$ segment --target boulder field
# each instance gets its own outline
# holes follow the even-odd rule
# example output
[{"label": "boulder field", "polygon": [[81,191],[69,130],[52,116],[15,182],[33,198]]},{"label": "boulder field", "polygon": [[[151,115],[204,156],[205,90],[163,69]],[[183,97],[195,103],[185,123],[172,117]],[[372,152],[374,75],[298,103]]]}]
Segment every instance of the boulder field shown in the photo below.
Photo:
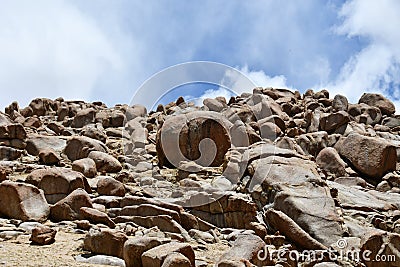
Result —
[{"label": "boulder field", "polygon": [[[102,265],[134,267],[182,267],[320,266],[400,266],[400,115],[396,115],[393,103],[380,94],[364,93],[358,103],[350,103],[344,95],[330,96],[327,90],[316,92],[309,90],[302,94],[287,89],[255,88],[253,92],[230,98],[204,99],[202,107],[181,98],[150,112],[141,104],[108,106],[101,102],[66,101],[61,98],[54,99],[36,98],[24,109],[13,101],[0,116],[0,266],[91,266]],[[369,251],[368,258],[341,257],[340,251],[361,253]],[[304,257],[304,253],[314,252],[319,257]],[[379,262],[371,261],[378,256],[389,260]]]}]

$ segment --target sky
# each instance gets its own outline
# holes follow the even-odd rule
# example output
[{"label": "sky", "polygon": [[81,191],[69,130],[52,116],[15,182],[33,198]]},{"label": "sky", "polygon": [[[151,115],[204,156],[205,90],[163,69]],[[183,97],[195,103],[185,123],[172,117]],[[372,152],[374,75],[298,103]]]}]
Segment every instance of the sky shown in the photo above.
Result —
[{"label": "sky", "polygon": [[[168,0],[164,1],[109,0],[38,0],[34,1],[12,0],[2,2],[0,13],[0,109],[17,100],[22,108],[36,97],[56,98],[61,96],[68,100],[103,101],[110,107],[118,103],[131,103],[136,100],[149,107],[165,92],[158,88],[147,89],[141,98],[135,98],[137,92],[149,78],[169,67],[191,61],[211,61],[233,67],[251,79],[257,86],[290,88],[302,92],[310,88],[316,91],[327,88],[332,96],[339,93],[347,96],[352,103],[356,103],[364,91],[380,93],[391,99],[400,111],[400,15],[400,0],[349,0],[345,1],[295,0],[261,0],[241,1],[237,0],[201,1]],[[222,94],[229,95],[213,85],[208,86],[203,85],[195,88],[183,86],[171,91],[170,99],[179,95],[201,98]],[[249,89],[239,89],[238,93]]]}]

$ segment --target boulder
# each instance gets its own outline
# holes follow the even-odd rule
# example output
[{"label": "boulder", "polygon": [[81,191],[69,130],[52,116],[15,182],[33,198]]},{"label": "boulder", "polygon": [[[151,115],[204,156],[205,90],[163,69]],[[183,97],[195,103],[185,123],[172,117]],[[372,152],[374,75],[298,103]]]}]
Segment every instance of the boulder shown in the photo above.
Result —
[{"label": "boulder", "polygon": [[378,94],[368,93],[364,93],[359,100],[359,103],[365,103],[365,104],[379,108],[384,115],[389,115],[389,116],[395,113],[395,107],[393,103],[388,99],[383,96],[384,95]]},{"label": "boulder", "polygon": [[46,165],[58,165],[61,160],[61,158],[57,152],[52,149],[48,149],[50,148],[46,149],[42,149],[39,154],[39,162]]},{"label": "boulder", "polygon": [[94,151],[107,152],[107,147],[101,142],[88,137],[82,136],[71,137],[67,142],[67,144],[64,150],[64,152],[71,161],[87,157],[91,151]]},{"label": "boulder", "polygon": [[0,185],[0,214],[7,217],[20,220],[27,221],[33,220],[36,221],[43,221],[47,220],[50,210],[49,206],[46,201],[43,192],[36,187],[32,185],[21,183],[17,183],[9,181],[3,181]]},{"label": "boulder", "polygon": [[334,200],[330,193],[330,189],[326,186],[319,185],[317,180],[312,180],[301,185],[278,185],[279,189],[275,196],[273,204],[273,208],[283,212],[288,216],[306,232],[312,237],[327,247],[341,238],[344,233],[344,229],[342,225],[342,220],[336,208]]},{"label": "boulder", "polygon": [[94,109],[92,108],[88,108],[86,109],[85,109],[78,111],[74,118],[72,122],[71,127],[76,128],[80,128],[84,127],[84,126],[94,122],[95,117],[96,113]]},{"label": "boulder", "polygon": [[175,252],[180,253],[186,257],[189,261],[191,266],[195,266],[195,255],[193,249],[189,244],[185,243],[179,243],[174,242],[162,245],[153,248],[143,253],[141,257],[143,266],[161,267],[166,258],[171,254]]},{"label": "boulder", "polygon": [[341,159],[339,154],[338,153],[335,148],[329,147],[327,147],[321,150],[316,158],[316,162],[319,167],[327,172],[334,174],[337,177],[346,175],[346,163]]},{"label": "boulder", "polygon": [[126,241],[124,245],[123,252],[124,259],[126,267],[143,267],[141,259],[141,255],[146,251],[153,248],[166,242],[155,237],[148,237],[144,236],[142,237],[137,237],[131,238]]},{"label": "boulder", "polygon": [[352,133],[346,137],[343,137],[336,143],[335,148],[339,153],[343,157],[350,161],[350,162],[355,169],[361,173],[378,181],[380,181],[384,175],[388,172],[396,170],[396,165],[397,159],[396,148],[384,139],[383,138],[369,137],[358,135],[360,134]]},{"label": "boulder", "polygon": [[338,111],[340,112],[332,113],[328,114],[321,117],[320,120],[319,126],[322,131],[325,131],[329,133],[332,133],[340,127],[346,124],[350,121],[349,115],[344,111]]},{"label": "boulder", "polygon": [[92,228],[87,234],[84,239],[84,243],[83,248],[86,250],[96,254],[102,254],[106,255],[113,256],[123,259],[124,244],[128,238],[123,232],[119,230],[107,229],[104,228],[99,230]]},{"label": "boulder", "polygon": [[58,231],[48,226],[43,225],[33,228],[31,236],[29,240],[33,243],[31,244],[40,245],[47,245],[51,244],[55,242],[55,237],[57,232]]},{"label": "boulder", "polygon": [[87,220],[92,223],[96,224],[100,223],[106,225],[111,228],[115,228],[115,223],[109,218],[107,214],[96,209],[88,207],[81,207],[80,210],[80,218]]},{"label": "boulder", "polygon": [[45,196],[48,203],[53,204],[65,197],[77,188],[81,188],[91,192],[91,190],[86,178],[82,173],[78,172],[65,168],[56,167],[49,169],[39,169],[34,171],[30,173],[26,179],[26,182],[30,183],[38,187],[44,191]]},{"label": "boulder", "polygon": [[97,173],[96,164],[94,160],[90,158],[82,158],[84,159],[75,160],[72,164],[72,170],[79,172],[86,176],[86,177],[91,178],[95,177]]},{"label": "boulder", "polygon": [[192,267],[190,260],[187,257],[180,253],[174,252],[173,252],[166,257],[161,267]]},{"label": "boulder", "polygon": [[106,153],[98,151],[91,151],[88,156],[88,158],[90,158],[95,162],[97,171],[102,172],[106,172],[113,173],[118,172],[122,170],[122,166],[120,162],[117,159],[110,155]]},{"label": "boulder", "polygon": [[333,111],[347,111],[348,109],[348,101],[346,97],[338,94],[339,95],[335,95],[335,96],[332,103],[332,107]]},{"label": "boulder", "polygon": [[259,254],[261,252],[265,249],[266,245],[264,241],[259,237],[255,235],[251,234],[239,234],[236,239],[232,244],[232,248],[222,255],[217,264],[217,266],[227,266],[223,264],[226,261],[241,262],[248,262],[252,263],[257,266],[264,266],[270,264],[269,257],[268,257],[263,261],[260,259]]},{"label": "boulder", "polygon": [[21,150],[6,146],[0,146],[0,160],[15,160],[21,157],[23,151]]},{"label": "boulder", "polygon": [[367,255],[367,258],[360,258],[367,267],[379,267],[400,266],[400,235],[392,233],[384,232],[377,232],[377,231],[363,237],[361,241],[361,255]]},{"label": "boulder", "polygon": [[111,177],[105,176],[100,176],[97,183],[97,192],[102,195],[117,196],[124,196],[125,194],[125,188],[123,184],[115,179]]},{"label": "boulder", "polygon": [[29,135],[29,137],[27,141],[26,149],[29,154],[34,156],[38,156],[41,151],[44,150],[51,149],[55,151],[56,152],[61,153],[64,149],[66,146],[66,140],[56,136],[31,135]]},{"label": "boulder", "polygon": [[204,166],[220,166],[224,161],[224,157],[231,145],[229,131],[231,123],[220,114],[215,112],[208,111],[208,112],[195,111],[187,114],[178,115],[169,117],[164,121],[163,125],[157,134],[156,146],[159,166],[178,167],[180,161],[194,161],[198,164]]},{"label": "boulder", "polygon": [[63,199],[59,201],[51,207],[51,211],[50,216],[52,220],[56,222],[66,220],[77,220],[82,217],[80,211],[81,207],[87,207],[92,208],[93,206],[91,199],[87,192],[82,189],[77,189],[73,191],[73,192]]}]

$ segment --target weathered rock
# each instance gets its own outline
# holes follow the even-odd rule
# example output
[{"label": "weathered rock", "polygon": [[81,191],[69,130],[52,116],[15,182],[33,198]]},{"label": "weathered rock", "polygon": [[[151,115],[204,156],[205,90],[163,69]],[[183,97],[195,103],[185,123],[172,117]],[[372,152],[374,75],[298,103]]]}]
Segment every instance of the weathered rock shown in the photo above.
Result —
[{"label": "weathered rock", "polygon": [[94,160],[90,158],[82,158],[84,159],[75,160],[72,164],[72,170],[77,171],[89,178],[92,178],[96,176],[97,172],[96,164]]},{"label": "weathered rock", "polygon": [[5,181],[0,184],[0,214],[7,217],[24,221],[34,220],[35,221],[43,221],[47,220],[50,210],[43,193],[43,191],[41,191],[37,188],[35,186],[21,183],[17,183],[9,181]]},{"label": "weathered rock", "polygon": [[122,170],[122,166],[118,160],[112,156],[106,153],[98,151],[93,151],[89,153],[88,158],[89,158],[93,159],[96,164],[96,169],[101,172],[106,172],[113,173],[118,172]]},{"label": "weathered rock", "polygon": [[298,224],[299,226],[315,239],[324,245],[328,246],[340,239],[344,235],[344,230],[342,224],[342,220],[336,209],[334,200],[331,195],[328,187],[324,186],[318,185],[318,181],[312,180],[302,185],[280,185],[280,190],[275,196],[273,205],[274,209],[282,211]]},{"label": "weathered rock", "polygon": [[84,126],[81,132],[81,135],[84,136],[97,140],[103,143],[106,143],[107,139],[107,135],[105,133],[104,129],[101,125],[97,124],[96,125],[92,124],[91,124]]},{"label": "weathered rock", "polygon": [[75,116],[72,122],[71,126],[74,128],[80,128],[84,127],[84,126],[94,122],[96,112],[95,111],[93,108],[87,108],[89,109],[85,109],[78,111],[78,112]]},{"label": "weathered rock", "polygon": [[203,102],[204,106],[209,107],[207,108],[211,111],[219,112],[223,110],[223,109],[227,107],[226,103],[223,102],[216,99],[208,98],[207,98],[203,100]]},{"label": "weathered rock", "polygon": [[61,160],[61,158],[57,152],[52,149],[42,149],[39,154],[39,161],[44,164],[49,165],[58,165]]},{"label": "weathered rock", "polygon": [[400,266],[400,235],[392,233],[373,232],[361,239],[361,252],[368,257],[361,259],[366,266],[371,267],[379,267]]},{"label": "weathered rock", "polygon": [[242,261],[246,262],[250,262],[258,266],[263,266],[271,264],[268,257],[263,261],[260,259],[259,254],[261,252],[265,249],[265,244],[263,240],[259,237],[255,235],[251,234],[239,234],[233,244],[232,248],[222,255],[217,264],[218,267],[227,266],[230,265],[224,265],[226,261],[240,262]]},{"label": "weathered rock", "polygon": [[55,205],[51,207],[51,211],[50,216],[53,221],[76,220],[81,218],[80,213],[80,208],[85,207],[93,208],[93,206],[90,197],[87,192],[82,189],[77,189],[73,191],[73,192],[63,199],[57,202]]},{"label": "weathered rock", "polygon": [[320,132],[315,132],[311,133],[303,134],[297,137],[296,140],[297,143],[302,149],[306,154],[316,157],[320,151],[324,148],[328,146],[329,140],[329,138],[327,132],[323,131],[318,131]]},{"label": "weathered rock", "polygon": [[27,141],[26,149],[29,154],[36,156],[43,150],[50,149],[54,150],[56,152],[61,153],[64,149],[66,145],[66,140],[62,139],[61,137],[51,136],[34,135],[30,135]]},{"label": "weathered rock", "polygon": [[76,136],[78,137],[73,137],[67,141],[67,144],[64,150],[64,152],[71,161],[87,157],[91,151],[94,151],[107,152],[107,149],[105,145],[99,141],[88,137],[80,136]]},{"label": "weathered rock", "polygon": [[350,121],[349,115],[344,111],[340,111],[338,112],[329,114],[321,117],[320,120],[319,126],[322,131],[325,131],[329,133],[332,133],[340,127],[346,124]]},{"label": "weathered rock", "polygon": [[88,207],[81,207],[80,210],[80,218],[90,221],[92,223],[96,224],[100,223],[108,226],[111,228],[115,228],[115,223],[109,218],[107,214],[96,209]]},{"label": "weathered rock", "polygon": [[81,188],[91,192],[91,190],[85,176],[78,172],[65,168],[60,168],[57,167],[49,169],[42,169],[36,170],[29,174],[27,178],[26,177],[26,182],[30,183],[38,187],[44,191],[46,199],[49,203],[53,204],[65,197],[77,188]]},{"label": "weathered rock", "polygon": [[31,108],[32,112],[33,115],[42,116],[46,115],[50,111],[54,110],[55,108],[54,101],[50,99],[46,98],[36,98],[30,102],[29,107]]},{"label": "weathered rock", "polygon": [[362,104],[349,105],[348,111],[349,115],[351,115],[356,122],[372,125],[378,124],[381,120],[382,118],[382,114],[380,109],[379,108],[367,105],[368,104],[360,103]]},{"label": "weathered rock", "polygon": [[179,213],[173,210],[168,209],[149,204],[140,204],[142,205],[128,206],[123,207],[120,213],[120,215],[125,216],[150,216],[167,215],[171,216],[175,221],[180,222],[180,218]]},{"label": "weathered rock", "polygon": [[333,100],[332,105],[333,111],[347,111],[348,109],[348,101],[346,97],[338,94],[337,96],[336,94]]},{"label": "weathered rock", "polygon": [[157,143],[156,143],[159,166],[179,166],[179,162],[185,160],[193,160],[198,164],[204,166],[218,166],[223,163],[225,154],[231,145],[229,131],[231,123],[220,114],[215,112],[199,112],[201,111],[168,117],[157,134]]},{"label": "weathered rock", "polygon": [[30,238],[29,240],[33,243],[31,244],[40,245],[46,245],[51,244],[55,242],[55,237],[57,232],[58,231],[54,229],[47,226],[42,225],[42,226],[35,227],[32,231],[32,233]]},{"label": "weathered rock", "polygon": [[173,242],[167,244],[161,245],[153,248],[143,253],[141,257],[143,266],[161,267],[166,258],[171,254],[175,252],[180,253],[186,257],[189,261],[191,266],[195,266],[195,257],[194,252],[192,248],[189,244],[185,243],[179,243]]},{"label": "weathered rock", "polygon": [[280,211],[277,211],[273,209],[268,209],[265,213],[266,222],[276,230],[280,233],[287,237],[301,247],[305,249],[314,250],[320,250],[327,249],[327,247],[316,240],[312,237],[299,226],[288,216],[284,213]]},{"label": "weathered rock", "polygon": [[103,195],[118,196],[124,196],[125,194],[125,188],[123,184],[115,179],[111,177],[106,176],[102,176],[98,178],[97,187],[97,191],[98,193]]},{"label": "weathered rock", "polygon": [[350,161],[356,170],[367,176],[380,181],[385,173],[396,170],[396,163],[397,159],[396,148],[384,139],[380,138],[365,137],[355,133],[352,133],[346,137],[341,138],[335,146],[340,155]]},{"label": "weathered rock", "polygon": [[87,250],[97,254],[101,254],[118,257],[119,258],[123,258],[123,250],[125,241],[129,238],[125,235],[122,231],[109,229],[103,229],[97,230],[92,228],[84,238],[84,244],[83,249]]},{"label": "weathered rock", "polygon": [[173,252],[166,257],[161,267],[190,267],[192,266],[189,259],[181,253]]},{"label": "weathered rock", "polygon": [[179,223],[172,219],[172,217],[167,215],[159,215],[155,216],[119,216],[114,219],[114,223],[128,222],[132,222],[136,224],[144,227],[149,228],[156,226],[162,231],[172,233],[183,234],[181,235],[185,237],[189,237],[186,231]]},{"label": "weathered rock", "polygon": [[10,147],[4,146],[0,146],[0,160],[15,160],[22,156],[22,150],[17,149]]},{"label": "weathered rock", "polygon": [[379,108],[383,114],[387,115],[391,115],[395,113],[395,107],[393,103],[389,100],[380,94],[366,93],[364,93],[361,97],[359,101],[359,103],[363,103]]},{"label": "weathered rock", "polygon": [[152,237],[135,237],[127,240],[124,245],[123,252],[124,259],[126,267],[142,267],[141,255],[146,251],[162,244],[166,241],[164,240],[159,240],[158,238]]},{"label": "weathered rock", "polygon": [[0,113],[0,139],[25,139],[26,137],[26,132],[24,128],[21,124],[12,122],[9,117]]},{"label": "weathered rock", "polygon": [[340,157],[338,153],[335,148],[330,147],[328,147],[321,150],[316,158],[316,162],[320,168],[335,175],[337,177],[346,175],[346,164]]},{"label": "weathered rock", "polygon": [[137,117],[145,117],[147,114],[147,108],[142,105],[138,105],[136,104],[131,107],[127,107],[125,108],[125,112],[126,120],[129,121]]}]

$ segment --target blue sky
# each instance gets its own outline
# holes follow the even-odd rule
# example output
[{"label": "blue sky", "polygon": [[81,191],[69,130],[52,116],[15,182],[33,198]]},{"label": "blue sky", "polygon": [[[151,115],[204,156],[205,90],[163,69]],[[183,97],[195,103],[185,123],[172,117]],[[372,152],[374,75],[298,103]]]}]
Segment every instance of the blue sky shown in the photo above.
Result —
[{"label": "blue sky", "polygon": [[[310,87],[316,90],[327,88],[333,95],[339,93],[347,95],[351,102],[357,102],[362,93],[368,91],[381,93],[392,99],[400,109],[400,30],[400,1],[393,0],[303,1],[238,1],[234,0],[208,1],[189,1],[177,0],[155,1],[89,0],[62,1],[54,0],[22,1],[3,1],[0,11],[0,105],[1,109],[16,99],[23,107],[36,97],[79,99],[90,101],[101,100],[110,106],[119,103],[129,103],[139,86],[157,72],[176,64],[191,61],[214,61],[237,68],[249,77],[259,86],[289,87],[303,92]],[[147,100],[159,97],[161,92],[149,90]],[[181,92],[182,95],[202,95],[207,87],[201,86],[197,94]]]}]

